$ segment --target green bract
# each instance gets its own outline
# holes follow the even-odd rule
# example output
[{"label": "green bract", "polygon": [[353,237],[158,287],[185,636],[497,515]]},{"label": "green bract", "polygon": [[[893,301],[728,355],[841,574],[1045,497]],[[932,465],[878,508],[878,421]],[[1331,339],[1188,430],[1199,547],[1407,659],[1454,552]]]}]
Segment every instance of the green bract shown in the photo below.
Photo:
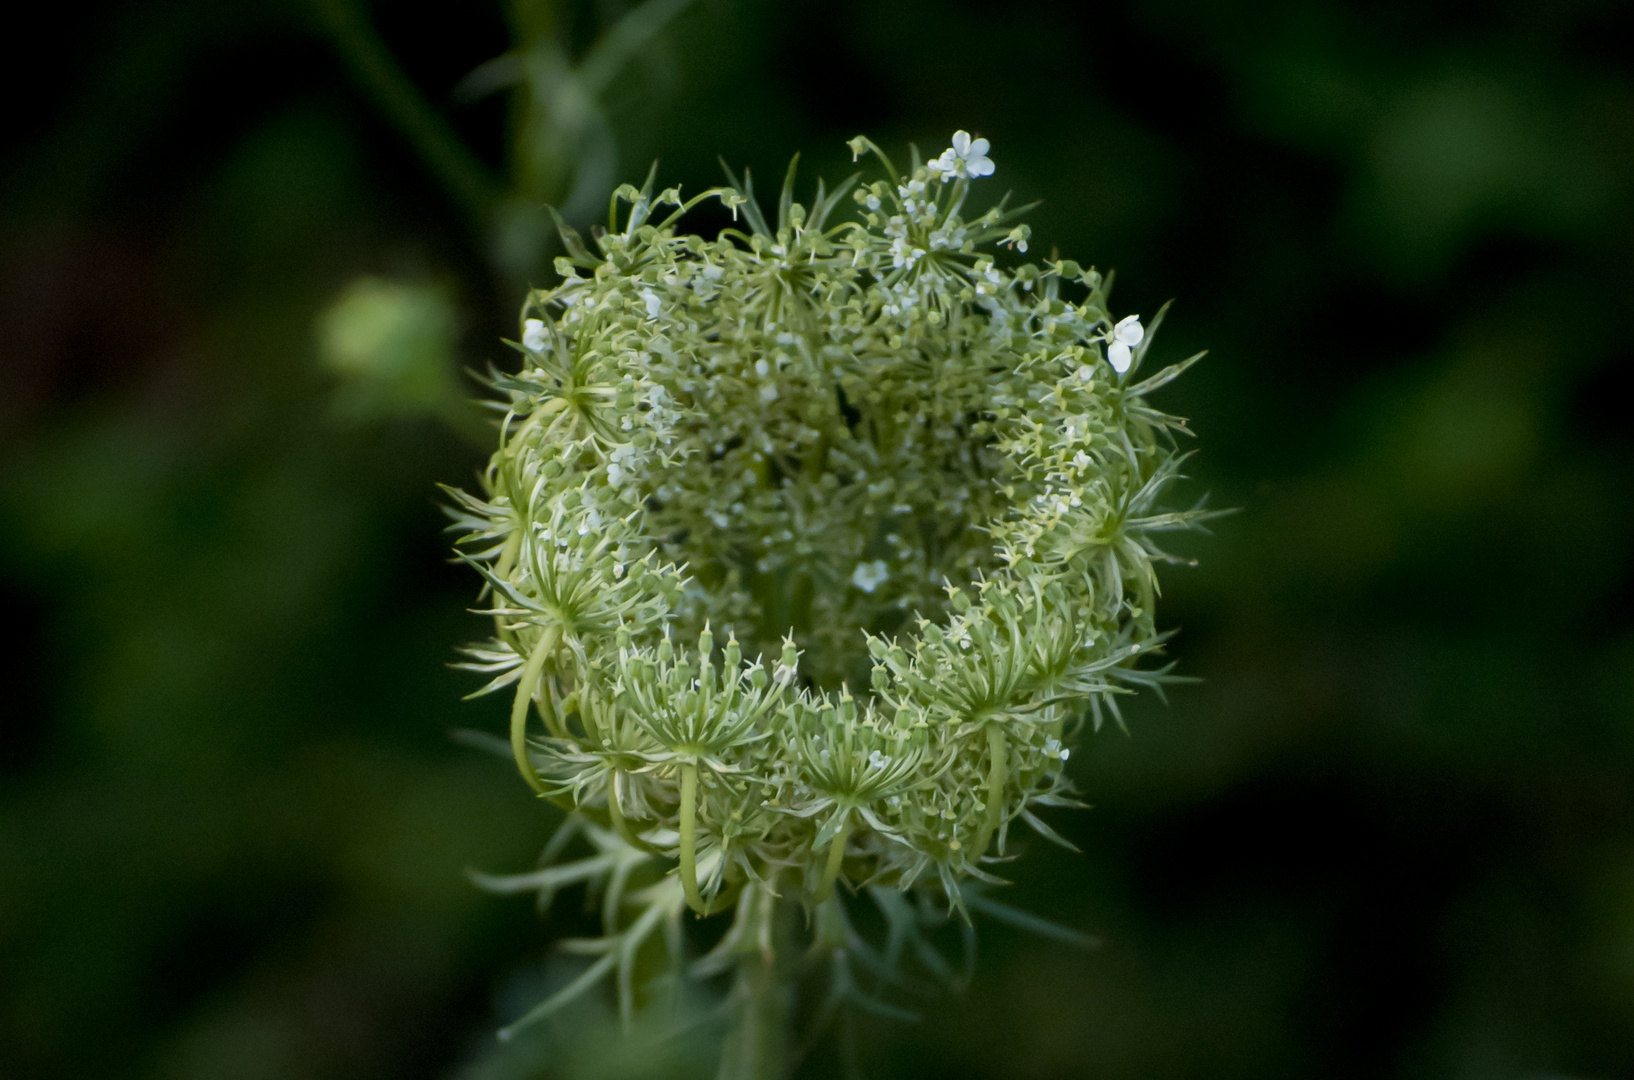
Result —
[{"label": "green bract", "polygon": [[[867,140],[885,175],[794,202],[792,165],[773,223],[763,217],[746,182],[683,201],[677,190],[619,188],[594,253],[565,225],[561,283],[527,298],[517,374],[494,377],[506,410],[481,497],[456,494],[463,556],[485,576],[496,632],[472,664],[515,692],[511,744],[520,772],[540,793],[581,814],[600,858],[514,879],[513,887],[552,889],[571,879],[609,883],[620,860],[662,860],[675,871],[638,894],[609,893],[603,955],[586,980],[620,968],[627,1004],[635,949],[685,902],[701,913],[736,908],[739,924],[722,947],[767,931],[778,899],[819,909],[816,934],[846,923],[836,882],[907,893],[959,908],[1018,818],[1053,839],[1034,810],[1071,802],[1061,767],[1082,720],[1116,713],[1116,696],[1163,676],[1139,663],[1164,640],[1154,625],[1156,533],[1187,526],[1197,515],[1157,507],[1180,462],[1170,437],[1183,426],[1145,401],[1192,361],[1136,381],[1152,333],[1108,312],[1108,280],[1069,261],[1006,266],[1008,248],[1026,249],[1028,231],[1004,205],[966,214],[972,179],[992,170],[985,143],[964,136],[940,158],[902,174]],[[719,199],[743,223],[711,239],[676,231],[684,213],[703,199]]]}]

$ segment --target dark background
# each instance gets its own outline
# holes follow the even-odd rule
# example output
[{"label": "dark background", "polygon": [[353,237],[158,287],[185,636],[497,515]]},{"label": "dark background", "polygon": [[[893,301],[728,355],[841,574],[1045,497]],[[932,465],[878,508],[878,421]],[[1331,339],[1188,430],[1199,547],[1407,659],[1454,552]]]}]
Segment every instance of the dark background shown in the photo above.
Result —
[{"label": "dark background", "polygon": [[[1629,362],[1634,341],[1634,88],[1629,7],[1597,0],[1457,5],[1418,2],[804,3],[700,0],[638,54],[605,98],[621,179],[639,180],[651,160],[691,191],[718,181],[716,153],[770,181],[798,149],[810,174],[845,175],[851,134],[938,152],[956,126],[991,138],[998,190],[1038,199],[1033,245],[1118,270],[1117,307],[1145,313],[1177,297],[1157,353],[1212,352],[1160,401],[1199,431],[1193,489],[1241,512],[1183,545],[1202,565],[1168,572],[1163,612],[1183,672],[1202,678],[1081,746],[1072,769],[1096,809],[1054,818],[1083,855],[1032,845],[1006,899],[1104,939],[1086,956],[987,924],[976,984],[963,996],[921,999],[922,1023],[868,1025],[859,1057],[868,1076],[1634,1078],[1634,628],[1631,624]],[[441,290],[458,311],[460,363],[503,362],[519,293],[492,261],[482,232],[343,62],[312,8],[287,0],[47,5],[0,35],[0,599],[12,640],[0,662],[0,1077],[441,1078],[484,1056],[492,1029],[527,1003],[562,926],[471,888],[461,868],[522,869],[555,823],[504,766],[449,741],[450,726],[499,726],[504,703],[459,701],[475,681],[446,667],[453,645],[480,634],[473,575],[447,564],[434,482],[467,483],[484,455],[444,423],[404,408],[342,409],[314,342],[314,319],[349,281],[366,272]],[[492,167],[506,156],[505,98],[456,105],[458,80],[508,45],[501,7],[378,2],[371,17],[416,87]],[[578,56],[622,7],[564,4],[557,33]],[[561,1057],[527,1076],[585,1073]]]}]

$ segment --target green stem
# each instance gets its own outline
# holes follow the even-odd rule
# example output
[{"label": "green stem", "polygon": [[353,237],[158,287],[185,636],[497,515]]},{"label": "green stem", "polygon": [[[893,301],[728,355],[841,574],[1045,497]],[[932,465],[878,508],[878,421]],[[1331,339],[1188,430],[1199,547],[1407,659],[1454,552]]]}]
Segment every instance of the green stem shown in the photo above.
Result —
[{"label": "green stem", "polygon": [[826,901],[832,896],[834,884],[842,865],[847,841],[853,824],[851,815],[848,811],[841,825],[831,842],[823,875],[814,898],[819,903]]},{"label": "green stem", "polygon": [[631,846],[635,846],[633,839],[630,835],[628,825],[622,812],[618,790],[620,771],[614,768],[609,775],[607,797],[609,817],[614,830],[621,839]]},{"label": "green stem", "polygon": [[526,725],[528,708],[538,684],[544,664],[556,647],[558,636],[556,628],[552,627],[545,630],[526,663],[519,678],[510,718],[510,742],[516,764],[523,778],[536,793],[545,795],[547,790],[528,757],[526,742]]},{"label": "green stem", "polygon": [[990,758],[986,797],[986,816],[978,842],[972,855],[973,860],[978,859],[985,853],[999,825],[1003,812],[1005,791],[1008,781],[1008,756],[1007,739],[1000,724],[990,722],[986,727]]},{"label": "green stem", "polygon": [[786,1042],[790,1017],[790,987],[778,970],[776,956],[754,948],[739,960],[735,991],[738,1001],[736,1020],[725,1041],[717,1080],[782,1080],[786,1073]]},{"label": "green stem", "polygon": [[356,0],[313,0],[313,7],[345,61],[364,88],[388,118],[411,143],[441,184],[475,223],[485,228],[491,219],[496,187],[485,166],[477,159],[399,67]]},{"label": "green stem", "polygon": [[686,762],[681,767],[681,784],[679,818],[680,846],[680,864],[679,873],[688,904],[700,915],[707,914],[707,908],[702,898],[697,879],[696,854],[696,821],[697,767],[694,762]]},{"label": "green stem", "polygon": [[504,578],[508,575],[515,561],[520,550],[522,532],[520,528],[510,533],[494,566],[494,573],[496,577]]},{"label": "green stem", "polygon": [[622,771],[616,769],[609,775],[608,806],[609,817],[616,834],[628,845],[644,852],[657,854],[653,847],[635,835],[623,813],[618,788],[623,775]]}]

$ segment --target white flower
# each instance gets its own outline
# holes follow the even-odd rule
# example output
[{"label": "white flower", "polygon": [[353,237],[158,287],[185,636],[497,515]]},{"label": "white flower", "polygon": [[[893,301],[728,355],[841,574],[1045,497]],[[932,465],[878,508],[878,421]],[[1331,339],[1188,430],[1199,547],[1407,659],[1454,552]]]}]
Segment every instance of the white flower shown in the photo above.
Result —
[{"label": "white flower", "polygon": [[1050,738],[1045,742],[1044,753],[1047,758],[1056,758],[1063,762],[1069,758],[1070,751],[1062,746],[1058,739]]},{"label": "white flower", "polygon": [[521,343],[528,349],[535,352],[541,352],[547,348],[548,342],[545,331],[545,323],[539,319],[527,319],[524,323],[524,331]]},{"label": "white flower", "polygon": [[619,486],[637,464],[638,453],[633,445],[626,444],[615,448],[609,455],[609,464],[605,467],[609,484],[615,487]]},{"label": "white flower", "polygon": [[879,750],[875,750],[869,755],[868,762],[869,766],[874,769],[880,769],[885,767],[890,763],[891,759]]},{"label": "white flower", "polygon": [[1127,372],[1132,364],[1132,350],[1144,340],[1145,331],[1138,316],[1132,315],[1124,318],[1117,323],[1112,332],[1112,339],[1107,348],[1107,358],[1112,367],[1120,374]]},{"label": "white flower", "polygon": [[649,319],[656,319],[661,309],[661,302],[658,296],[649,289],[643,289],[640,295],[645,304],[647,313]]},{"label": "white flower", "polygon": [[961,130],[952,135],[952,145],[940,157],[929,163],[928,168],[941,174],[943,182],[954,176],[974,178],[991,175],[994,171],[994,164],[987,154],[991,144],[984,138],[972,139],[968,132]]},{"label": "white flower", "polygon": [[859,563],[855,569],[851,578],[852,582],[858,589],[871,594],[889,577],[888,567],[883,560],[876,560],[870,563]]}]

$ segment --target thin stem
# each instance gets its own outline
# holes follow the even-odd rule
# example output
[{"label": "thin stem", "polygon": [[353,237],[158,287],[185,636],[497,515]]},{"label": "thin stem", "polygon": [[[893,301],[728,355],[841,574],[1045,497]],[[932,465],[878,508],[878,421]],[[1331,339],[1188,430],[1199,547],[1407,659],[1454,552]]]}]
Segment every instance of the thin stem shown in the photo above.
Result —
[{"label": "thin stem", "polygon": [[986,817],[972,857],[977,860],[985,853],[1003,814],[1005,789],[1008,782],[1008,754],[1007,739],[1000,724],[989,722],[986,727],[990,758],[986,797]]},{"label": "thin stem", "polygon": [[544,631],[525,665],[519,678],[510,718],[510,741],[514,759],[523,778],[537,794],[546,795],[547,790],[527,754],[526,737],[527,713],[546,661],[555,650],[559,635],[555,626]]},{"label": "thin stem", "polygon": [[485,168],[397,64],[355,0],[312,0],[313,7],[354,75],[396,127],[406,136],[447,191],[477,225],[488,226],[495,201],[494,182]]},{"label": "thin stem", "polygon": [[622,810],[619,786],[624,777],[622,770],[615,769],[610,773],[608,791],[608,807],[609,817],[616,834],[628,845],[641,851],[651,854],[657,853],[651,845],[636,836]]},{"label": "thin stem", "polygon": [[688,904],[696,912],[701,915],[708,913],[702,898],[697,879],[696,852],[696,822],[697,765],[691,761],[681,765],[681,783],[679,817],[680,847],[680,863],[679,874]]},{"label": "thin stem", "polygon": [[621,772],[615,768],[609,775],[607,796],[609,819],[617,835],[628,845],[635,846],[621,808],[618,788]]},{"label": "thin stem", "polygon": [[506,577],[514,565],[519,552],[523,533],[521,529],[514,529],[507,538],[499,556],[494,565],[494,572],[496,577]]},{"label": "thin stem", "polygon": [[835,881],[842,865],[847,841],[853,825],[852,815],[848,811],[830,845],[823,875],[814,898],[819,903],[826,901],[832,896]]}]

